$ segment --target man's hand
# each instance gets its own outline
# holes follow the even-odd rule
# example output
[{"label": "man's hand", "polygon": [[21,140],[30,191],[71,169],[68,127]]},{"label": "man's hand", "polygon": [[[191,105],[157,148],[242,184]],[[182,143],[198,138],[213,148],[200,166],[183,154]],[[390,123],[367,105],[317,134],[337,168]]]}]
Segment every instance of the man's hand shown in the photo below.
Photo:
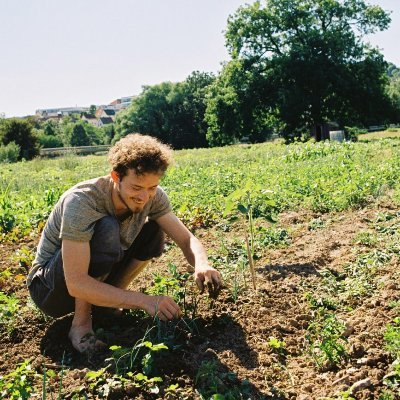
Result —
[{"label": "man's hand", "polygon": [[145,302],[143,308],[149,315],[154,316],[158,316],[162,321],[166,321],[171,320],[175,318],[180,318],[182,314],[180,308],[173,299],[167,296],[146,296]]},{"label": "man's hand", "polygon": [[199,290],[203,293],[206,286],[211,298],[216,299],[218,295],[221,288],[221,276],[219,272],[215,268],[208,266],[203,267],[195,267],[194,277]]}]

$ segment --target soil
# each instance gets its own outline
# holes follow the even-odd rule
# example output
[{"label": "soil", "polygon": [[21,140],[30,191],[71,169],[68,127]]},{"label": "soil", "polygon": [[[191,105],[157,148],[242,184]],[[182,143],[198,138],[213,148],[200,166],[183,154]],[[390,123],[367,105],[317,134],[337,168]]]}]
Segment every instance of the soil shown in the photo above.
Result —
[{"label": "soil", "polygon": [[[88,356],[79,354],[70,345],[67,337],[71,316],[58,319],[49,319],[30,306],[24,280],[28,267],[12,260],[12,255],[24,245],[34,251],[39,235],[33,235],[18,243],[0,243],[0,271],[11,270],[13,276],[0,278],[0,289],[7,294],[14,293],[26,306],[15,318],[12,330],[0,327],[0,376],[12,372],[18,363],[29,359],[38,374],[35,381],[36,398],[42,397],[43,369],[56,371],[56,376],[47,380],[46,389],[50,398],[57,398],[62,370],[62,398],[156,399],[165,398],[199,399],[201,390],[213,384],[220,392],[231,390],[231,399],[294,399],[305,400],[335,398],[345,398],[341,393],[351,388],[351,394],[356,399],[378,399],[385,387],[383,378],[391,371],[392,357],[385,349],[383,338],[384,329],[398,314],[391,304],[400,299],[400,276],[397,270],[399,259],[394,256],[378,270],[375,279],[381,283],[375,289],[347,307],[340,307],[334,314],[346,325],[347,357],[337,364],[316,365],[308,350],[307,333],[314,313],[306,294],[311,292],[322,297],[327,293],[322,272],[328,270],[335,275],[341,274],[348,263],[354,261],[358,255],[371,249],[354,241],[360,231],[371,231],[371,221],[375,220],[378,213],[396,213],[396,207],[386,198],[366,208],[336,214],[316,215],[308,211],[287,212],[279,216],[279,226],[287,229],[291,237],[290,243],[284,247],[265,250],[256,263],[257,291],[249,287],[234,298],[227,281],[217,300],[209,299],[206,294],[196,297],[199,301],[195,321],[196,329],[188,330],[183,323],[174,323],[173,328],[175,344],[157,360],[157,375],[163,377],[159,393],[151,393],[146,388],[123,387],[111,379],[115,370],[110,365],[110,350]],[[134,346],[153,321],[139,313],[128,313],[121,317],[99,316],[94,317],[95,327],[109,345]],[[151,284],[154,272],[166,274],[168,263],[172,261],[184,272],[188,266],[175,246],[168,246],[168,250],[152,264],[134,285],[134,290],[143,290]],[[239,227],[214,226],[208,229],[197,229],[196,234],[212,254],[219,254],[221,234],[227,243],[243,236]],[[271,337],[285,342],[285,347],[279,351],[268,345]],[[86,375],[88,371],[101,371],[105,367],[95,385]],[[158,332],[171,333],[171,326],[160,324]],[[172,384],[180,385],[169,395],[165,394],[165,389]],[[203,377],[198,374],[199,368],[204,371],[205,365],[210,371]],[[234,394],[235,387],[247,395]],[[195,289],[191,283],[188,292],[194,293]],[[316,220],[319,226],[310,230]],[[258,220],[259,225],[268,223]]]}]

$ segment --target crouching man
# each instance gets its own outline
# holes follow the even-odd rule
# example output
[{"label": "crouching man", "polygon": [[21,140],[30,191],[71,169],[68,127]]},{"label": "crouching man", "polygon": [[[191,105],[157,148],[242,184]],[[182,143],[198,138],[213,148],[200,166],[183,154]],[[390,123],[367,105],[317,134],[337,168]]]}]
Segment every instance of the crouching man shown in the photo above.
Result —
[{"label": "crouching man", "polygon": [[181,248],[187,260],[195,269],[194,277],[200,290],[206,285],[213,291],[218,291],[221,283],[219,272],[210,266],[203,246],[172,212],[168,197],[158,183],[172,161],[172,152],[169,147],[149,136],[132,134],[123,138],[111,148],[108,157],[112,169],[111,174],[79,183],[63,194],[50,215],[42,234],[35,259],[27,280],[30,294],[36,305],[45,313],[53,317],[58,317],[74,312],[69,337],[75,349],[81,352],[93,349],[102,343],[94,339],[91,311],[93,305],[115,308],[142,309],[152,316],[156,315],[163,321],[181,317],[181,309],[169,296],[152,296],[129,290],[129,285],[154,257],[160,256],[163,249],[165,232]]}]

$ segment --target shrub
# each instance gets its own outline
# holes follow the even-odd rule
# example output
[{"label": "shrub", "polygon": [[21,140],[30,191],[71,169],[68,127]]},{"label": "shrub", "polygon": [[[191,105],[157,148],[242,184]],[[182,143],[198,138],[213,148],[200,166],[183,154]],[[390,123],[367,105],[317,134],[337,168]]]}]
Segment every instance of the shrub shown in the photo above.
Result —
[{"label": "shrub", "polygon": [[21,149],[19,145],[12,141],[8,144],[4,146],[0,146],[0,163],[9,163],[16,162],[18,161]]}]

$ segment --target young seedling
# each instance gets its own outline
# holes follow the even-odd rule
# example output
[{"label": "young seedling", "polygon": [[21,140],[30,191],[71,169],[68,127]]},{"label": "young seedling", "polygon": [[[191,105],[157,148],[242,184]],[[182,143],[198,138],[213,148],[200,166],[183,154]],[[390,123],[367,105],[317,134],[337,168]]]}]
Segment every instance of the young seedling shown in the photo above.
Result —
[{"label": "young seedling", "polygon": [[[248,181],[244,187],[238,189],[229,195],[226,200],[225,211],[225,215],[233,211],[236,205],[237,210],[242,214],[245,215],[245,222],[247,219],[247,226],[245,229],[245,240],[249,263],[250,272],[252,277],[253,289],[256,290],[256,280],[254,260],[255,236],[255,225],[253,216],[254,212],[254,204],[257,195],[261,194],[266,197],[264,198],[263,203],[271,208],[275,206],[275,202],[269,197],[271,191],[266,190],[262,190],[261,185]],[[271,222],[275,222],[271,214],[265,216],[265,218]]]}]

